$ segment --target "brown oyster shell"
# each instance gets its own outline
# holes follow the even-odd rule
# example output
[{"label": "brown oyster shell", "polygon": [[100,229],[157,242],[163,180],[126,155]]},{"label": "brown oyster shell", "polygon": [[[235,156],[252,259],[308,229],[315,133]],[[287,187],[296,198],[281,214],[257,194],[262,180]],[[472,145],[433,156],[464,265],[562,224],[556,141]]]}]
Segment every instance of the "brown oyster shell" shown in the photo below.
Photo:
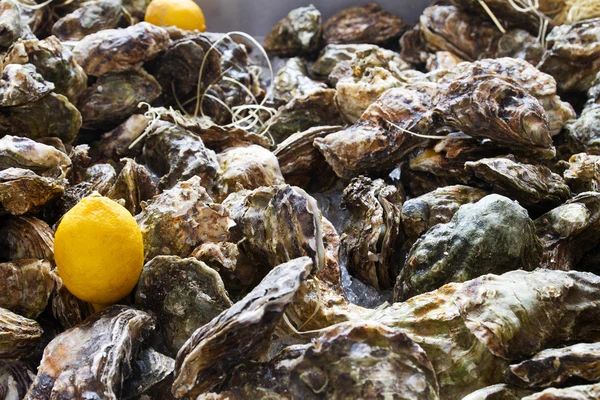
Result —
[{"label": "brown oyster shell", "polygon": [[578,193],[590,191],[600,192],[600,156],[594,155],[590,155],[586,153],[579,153],[571,156],[569,160],[569,168],[563,172],[564,179],[574,193]]},{"label": "brown oyster shell", "polygon": [[0,77],[0,106],[5,107],[16,106],[36,101],[46,95],[54,89],[54,83],[46,81],[36,70],[35,66],[31,64],[8,64],[3,67]]},{"label": "brown oyster shell", "polygon": [[312,4],[307,7],[301,7],[293,10],[283,19],[276,24],[265,38],[264,47],[267,52],[274,55],[283,56],[296,56],[301,54],[312,53],[319,49],[322,28],[321,23],[321,14]]},{"label": "brown oyster shell", "polygon": [[0,396],[7,400],[16,400],[24,397],[35,376],[26,362],[18,361],[0,361]]},{"label": "brown oyster shell", "polygon": [[139,214],[142,210],[141,203],[151,199],[158,193],[157,188],[149,171],[143,166],[128,158],[125,158],[121,160],[124,165],[111,188],[106,191],[106,197],[116,200],[123,199],[125,208],[133,215]]},{"label": "brown oyster shell", "polygon": [[31,216],[15,216],[4,219],[0,224],[0,258],[8,260],[28,259],[29,258],[54,260],[53,251],[54,231],[50,228],[46,222]]},{"label": "brown oyster shell", "polygon": [[581,113],[578,119],[569,121],[565,127],[565,133],[570,147],[573,152],[584,152],[595,155],[600,155],[600,104],[592,103],[588,103]]},{"label": "brown oyster shell", "polygon": [[310,72],[314,75],[322,77],[327,77],[338,63],[354,58],[355,53],[376,48],[376,45],[366,44],[327,44],[321,51],[318,57],[310,67]]},{"label": "brown oyster shell", "polygon": [[522,400],[565,400],[581,398],[582,399],[592,399],[600,396],[600,383],[594,384],[573,386],[565,388],[549,388],[542,391],[522,398]]},{"label": "brown oyster shell", "polygon": [[19,39],[28,39],[35,38],[28,24],[27,19],[22,16],[20,11],[21,7],[17,1],[9,0],[2,0],[0,3],[0,47],[8,48],[11,44]]},{"label": "brown oyster shell", "polygon": [[42,177],[29,170],[13,168],[11,168],[0,171],[0,210],[4,210],[13,215],[21,215],[38,211],[47,203],[60,197],[64,192],[67,181],[60,178],[52,178]]},{"label": "brown oyster shell", "polygon": [[535,66],[540,62],[544,54],[544,49],[539,41],[534,36],[524,29],[514,29],[500,36],[496,36],[492,41],[484,53],[480,58],[501,58],[508,57],[518,59],[522,59],[530,63]]},{"label": "brown oyster shell", "polygon": [[133,114],[124,122],[112,130],[103,134],[98,144],[98,153],[97,158],[101,160],[111,160],[118,163],[122,157],[140,155],[143,143],[142,141],[130,148],[133,143],[146,129],[151,121],[150,119],[141,114]]},{"label": "brown oyster shell", "polygon": [[79,299],[72,294],[68,290],[64,285],[56,268],[51,273],[55,283],[55,290],[52,299],[52,314],[60,323],[65,330],[72,328],[78,325],[95,312],[92,304]]},{"label": "brown oyster shell", "polygon": [[27,169],[45,177],[62,177],[66,175],[67,170],[71,165],[71,161],[67,155],[51,146],[36,142],[30,139],[21,137],[6,135],[0,139],[0,170],[4,170],[10,168]]},{"label": "brown oyster shell", "polygon": [[299,97],[307,95],[317,90],[328,88],[325,83],[313,80],[308,76],[307,65],[305,61],[299,57],[293,57],[288,60],[285,65],[278,71],[273,84],[273,94],[278,101],[284,104],[290,101],[295,97]]},{"label": "brown oyster shell", "polygon": [[453,70],[459,64],[465,61],[463,59],[448,51],[436,51],[427,58],[426,67],[427,71],[444,70]]},{"label": "brown oyster shell", "polygon": [[62,17],[56,21],[52,27],[52,34],[62,41],[75,41],[83,39],[88,35],[106,29],[116,28],[122,16],[122,4],[121,0],[93,0],[78,3],[80,6],[72,12]]},{"label": "brown oyster shell", "polygon": [[48,261],[35,259],[23,259],[0,264],[0,303],[0,307],[7,309],[27,318],[37,318],[45,309],[54,287],[54,281],[50,273],[51,265]]},{"label": "brown oyster shell", "polygon": [[[132,366],[132,375],[124,382],[122,394],[122,398],[126,400],[140,397],[153,399],[152,393],[156,387],[168,384],[172,381],[172,373],[174,369],[175,360],[165,355],[158,352],[149,346],[148,348],[142,349]],[[172,397],[162,396],[158,398],[165,400]]]},{"label": "brown oyster shell", "polygon": [[240,260],[239,250],[237,244],[229,242],[222,242],[216,243],[210,242],[206,242],[197,247],[189,256],[195,258],[204,263],[214,270],[218,272],[231,298],[236,298],[240,291],[251,286],[255,279],[254,272],[250,264]]},{"label": "brown oyster shell", "polygon": [[42,335],[43,331],[40,325],[35,321],[31,319],[23,317],[4,308],[0,307],[0,332],[3,332],[0,336],[0,360],[9,359],[7,360],[16,359],[29,355],[34,349]]}]

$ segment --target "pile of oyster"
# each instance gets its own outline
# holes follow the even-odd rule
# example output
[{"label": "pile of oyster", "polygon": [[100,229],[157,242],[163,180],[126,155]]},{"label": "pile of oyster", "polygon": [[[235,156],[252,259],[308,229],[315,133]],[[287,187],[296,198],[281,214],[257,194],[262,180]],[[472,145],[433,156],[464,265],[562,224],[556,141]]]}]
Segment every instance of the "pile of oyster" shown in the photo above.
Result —
[{"label": "pile of oyster", "polygon": [[[38,4],[33,0],[0,0],[0,399],[334,399],[359,398],[432,399],[600,399],[600,273],[600,18],[556,27],[551,19],[517,9],[507,0],[487,0],[487,11],[475,0],[435,1],[412,27],[374,3],[345,9],[325,21],[313,5],[293,10],[267,35],[263,46],[279,69],[271,78],[256,46],[242,36],[163,28],[142,22],[147,0],[79,0]],[[145,264],[135,290],[117,304],[98,312],[68,292],[56,270],[53,255],[53,234],[62,216],[82,198],[97,194],[116,200],[135,216],[144,238]]]}]

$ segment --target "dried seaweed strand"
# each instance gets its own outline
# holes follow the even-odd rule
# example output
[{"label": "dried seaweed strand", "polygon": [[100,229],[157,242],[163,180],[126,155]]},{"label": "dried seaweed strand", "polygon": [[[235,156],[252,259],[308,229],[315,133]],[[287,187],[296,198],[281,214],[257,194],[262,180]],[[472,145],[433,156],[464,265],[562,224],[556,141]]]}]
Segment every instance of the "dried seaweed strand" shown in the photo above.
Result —
[{"label": "dried seaweed strand", "polygon": [[462,136],[452,135],[454,136],[448,135],[440,136],[432,135],[428,135],[416,133],[401,127],[397,125],[386,119],[385,122],[392,126],[393,127],[400,130],[405,133],[418,137],[428,139],[471,139],[472,137],[465,134],[461,135]]},{"label": "dried seaweed strand", "polygon": [[493,13],[491,10],[483,0],[478,0],[479,3],[486,12],[490,17],[496,26],[502,34],[506,34],[506,30],[505,29],[497,18]]}]

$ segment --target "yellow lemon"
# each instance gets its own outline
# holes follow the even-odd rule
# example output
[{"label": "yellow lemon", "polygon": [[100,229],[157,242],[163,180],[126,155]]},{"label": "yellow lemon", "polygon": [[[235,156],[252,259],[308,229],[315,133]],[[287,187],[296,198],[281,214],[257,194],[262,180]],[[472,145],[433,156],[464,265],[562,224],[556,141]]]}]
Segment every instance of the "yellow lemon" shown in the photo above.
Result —
[{"label": "yellow lemon", "polygon": [[188,30],[197,30],[202,32],[206,30],[204,15],[200,7],[193,0],[152,0],[146,10],[145,17],[145,21],[158,26],[175,26],[181,29]]},{"label": "yellow lemon", "polygon": [[64,215],[55,234],[54,245],[55,259],[59,273],[67,289],[75,296],[94,305],[97,310],[114,303],[129,294],[138,281],[143,266],[144,256],[142,234],[135,220],[127,209],[114,201],[102,196],[91,196],[83,199],[74,207]]}]

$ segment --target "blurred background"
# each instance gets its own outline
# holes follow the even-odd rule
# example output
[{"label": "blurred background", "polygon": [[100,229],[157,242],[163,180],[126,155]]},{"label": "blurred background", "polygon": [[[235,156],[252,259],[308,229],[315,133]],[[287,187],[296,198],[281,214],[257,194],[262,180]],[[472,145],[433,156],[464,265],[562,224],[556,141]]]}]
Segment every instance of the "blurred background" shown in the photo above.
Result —
[{"label": "blurred background", "polygon": [[[292,0],[195,0],[202,8],[206,19],[207,31],[212,32],[243,31],[257,37],[264,37],[277,22],[288,14],[292,9],[313,4],[322,14],[323,22],[337,11],[350,6],[366,4],[370,0],[318,0],[314,1]],[[432,0],[378,0],[377,3],[386,10],[402,17],[407,22],[411,23],[415,22],[426,6],[430,4]]]}]

